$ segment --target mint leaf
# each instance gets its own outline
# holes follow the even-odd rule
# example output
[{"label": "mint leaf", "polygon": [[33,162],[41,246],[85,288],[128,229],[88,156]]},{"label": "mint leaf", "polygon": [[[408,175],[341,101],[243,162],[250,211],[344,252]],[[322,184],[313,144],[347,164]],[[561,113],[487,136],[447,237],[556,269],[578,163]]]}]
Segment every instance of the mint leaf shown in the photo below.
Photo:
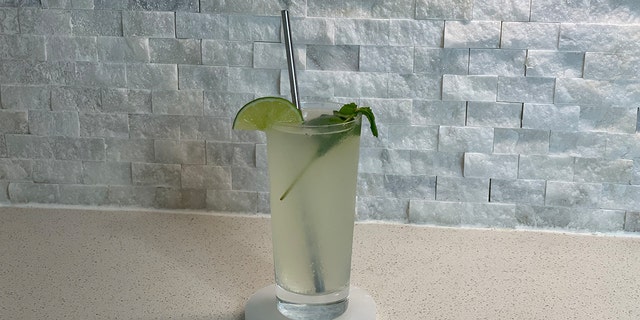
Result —
[{"label": "mint leaf", "polygon": [[370,124],[370,128],[373,135],[373,136],[378,137],[378,133],[377,126],[375,122],[375,117],[371,108],[367,107],[360,107],[362,108],[357,108],[356,112],[362,114],[367,117],[368,120]]}]

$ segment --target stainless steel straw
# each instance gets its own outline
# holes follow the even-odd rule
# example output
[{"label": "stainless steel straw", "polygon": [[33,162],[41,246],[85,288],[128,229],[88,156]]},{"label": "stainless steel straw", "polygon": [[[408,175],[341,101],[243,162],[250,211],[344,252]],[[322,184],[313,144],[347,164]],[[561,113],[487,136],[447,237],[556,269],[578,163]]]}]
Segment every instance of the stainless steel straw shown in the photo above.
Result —
[{"label": "stainless steel straw", "polygon": [[299,109],[301,109],[299,97],[297,81],[293,48],[292,44],[292,40],[288,10],[281,10],[283,32],[286,51],[287,56],[289,79],[290,83],[291,97],[293,104]]}]

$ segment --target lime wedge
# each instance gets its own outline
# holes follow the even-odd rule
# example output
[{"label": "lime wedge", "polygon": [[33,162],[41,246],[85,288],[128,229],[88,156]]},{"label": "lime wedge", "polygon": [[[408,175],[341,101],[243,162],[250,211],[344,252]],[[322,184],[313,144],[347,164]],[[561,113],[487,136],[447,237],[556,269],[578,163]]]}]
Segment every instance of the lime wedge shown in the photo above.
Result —
[{"label": "lime wedge", "polygon": [[288,100],[278,97],[261,97],[250,102],[243,106],[237,113],[233,123],[233,129],[238,130],[257,130],[264,131],[272,126],[276,123],[302,123],[303,119],[301,112],[297,109],[295,105]]}]

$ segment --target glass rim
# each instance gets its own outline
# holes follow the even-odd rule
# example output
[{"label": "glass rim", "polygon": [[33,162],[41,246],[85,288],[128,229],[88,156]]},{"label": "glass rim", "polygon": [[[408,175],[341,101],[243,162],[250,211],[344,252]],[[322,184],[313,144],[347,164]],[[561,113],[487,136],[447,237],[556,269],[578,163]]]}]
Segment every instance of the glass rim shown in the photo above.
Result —
[{"label": "glass rim", "polygon": [[[310,125],[302,123],[277,122],[273,124],[272,129],[297,130],[302,129],[311,130],[318,129],[322,129],[328,131],[336,131],[342,129],[348,129],[352,127],[357,123],[361,122],[362,114],[357,114],[353,119],[343,123],[325,124]],[[304,113],[310,111],[315,114],[313,115],[319,116],[323,114],[331,115],[334,110],[326,108],[311,107],[309,108],[305,108],[300,112]]]}]

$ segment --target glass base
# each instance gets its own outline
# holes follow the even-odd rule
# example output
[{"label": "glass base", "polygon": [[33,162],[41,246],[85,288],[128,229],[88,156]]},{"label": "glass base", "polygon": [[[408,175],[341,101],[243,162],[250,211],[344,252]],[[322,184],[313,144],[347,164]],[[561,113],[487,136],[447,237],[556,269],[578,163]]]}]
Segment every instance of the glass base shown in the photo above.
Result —
[{"label": "glass base", "polygon": [[296,320],[331,320],[335,319],[344,313],[347,309],[348,303],[348,299],[344,299],[330,304],[300,304],[287,302],[277,299],[277,307],[278,311],[289,319]]},{"label": "glass base", "polygon": [[[250,297],[245,308],[245,320],[287,320],[291,319],[282,314],[278,309],[278,302],[276,296],[276,285],[270,285],[259,290]],[[376,320],[376,306],[372,297],[365,291],[357,287],[352,286],[349,291],[349,299],[345,301],[346,309],[343,313],[331,320]]]}]

